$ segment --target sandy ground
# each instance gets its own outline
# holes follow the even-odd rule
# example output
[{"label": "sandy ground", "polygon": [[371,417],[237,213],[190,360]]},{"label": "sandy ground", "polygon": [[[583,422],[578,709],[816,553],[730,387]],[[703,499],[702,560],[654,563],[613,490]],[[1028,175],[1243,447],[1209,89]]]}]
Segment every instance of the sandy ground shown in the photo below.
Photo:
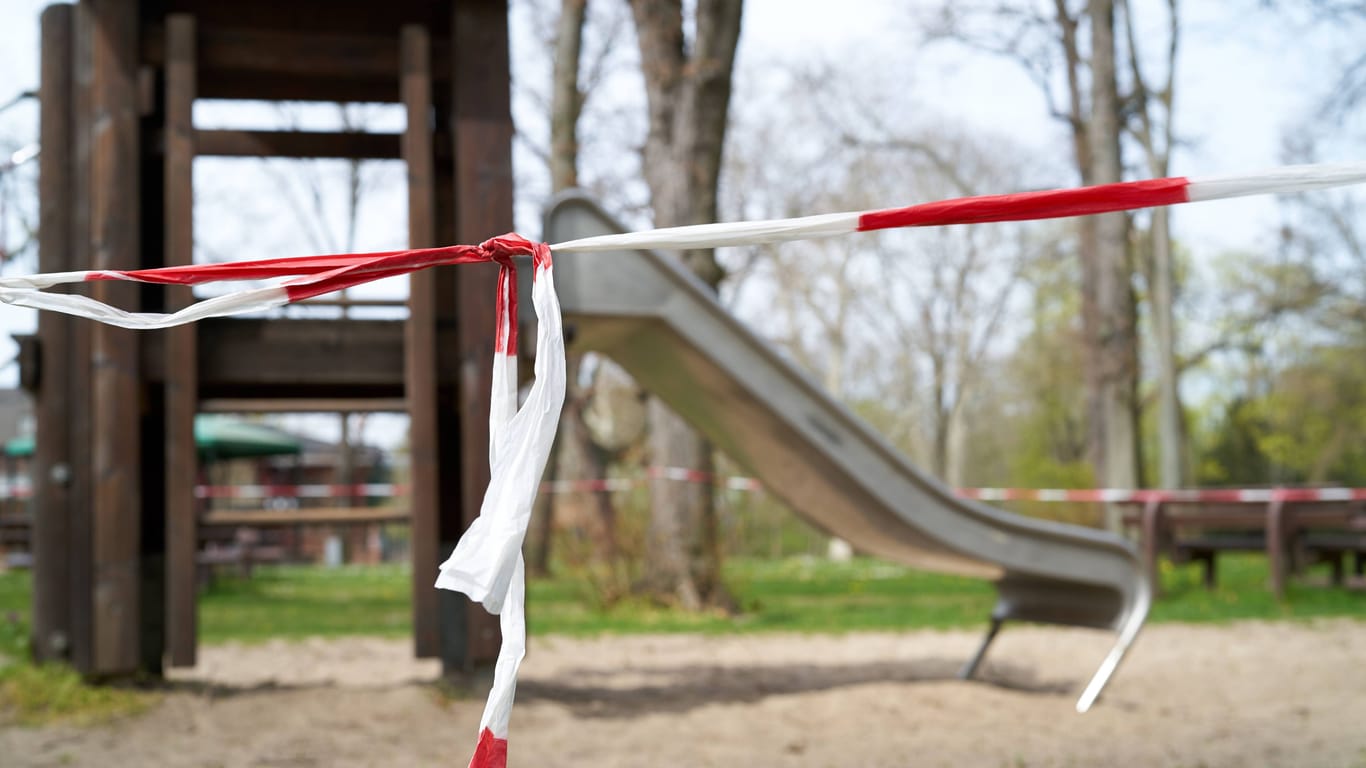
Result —
[{"label": "sandy ground", "polygon": [[[1366,766],[1366,623],[1331,621],[1311,624],[1247,623],[1222,627],[1162,626],[1147,628],[1101,703],[1087,716],[1073,713],[1074,698],[1109,646],[1107,633],[1045,628],[1006,628],[992,650],[981,682],[958,682],[953,675],[979,639],[967,631],[817,636],[533,638],[512,723],[511,762],[514,766]],[[435,665],[410,659],[407,641],[345,639],[341,640],[204,648],[199,667],[179,674],[162,702],[144,715],[96,727],[0,728],[0,766],[464,766],[470,751],[483,702],[442,699],[429,683],[438,674]]]}]

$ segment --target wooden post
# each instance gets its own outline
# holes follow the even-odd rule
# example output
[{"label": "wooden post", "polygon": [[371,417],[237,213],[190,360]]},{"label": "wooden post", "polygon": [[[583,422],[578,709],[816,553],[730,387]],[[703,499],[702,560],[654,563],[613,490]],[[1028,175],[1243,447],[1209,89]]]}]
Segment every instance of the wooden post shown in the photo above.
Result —
[{"label": "wooden post", "polygon": [[[91,440],[94,477],[93,514],[93,673],[120,674],[136,671],[141,663],[141,407],[138,342],[135,332],[99,324],[92,331],[93,368],[90,379],[93,396]],[[91,38],[92,74],[91,90],[90,231],[92,266],[97,269],[136,269],[140,266],[138,12],[130,0],[87,0],[93,25]],[[98,300],[136,310],[139,302],[138,286],[121,281],[96,282],[92,295]]]},{"label": "wooden post", "polygon": [[[436,414],[437,409],[436,276],[430,269],[409,276],[409,314],[405,327],[405,393],[409,418],[411,553],[413,568],[412,602],[415,652],[419,659],[440,656],[438,597],[434,584],[441,554],[438,516],[440,460]],[[435,246],[435,211],[430,38],[425,26],[409,25],[401,30],[401,91],[407,114],[407,126],[403,135],[402,150],[407,169],[409,245],[414,248]]]},{"label": "wooden post", "polygon": [[[474,243],[512,230],[512,196],[511,139],[513,134],[509,91],[508,14],[506,0],[466,0],[454,3],[452,40],[455,161],[455,241]],[[489,435],[488,416],[494,346],[496,265],[464,265],[456,275],[457,341],[459,361],[461,520],[465,528],[477,517],[491,471],[486,460]],[[496,619],[478,606],[470,605],[468,663],[474,665],[495,661],[501,639]]]},{"label": "wooden post", "polygon": [[1163,503],[1157,500],[1149,500],[1143,507],[1140,529],[1141,545],[1144,569],[1150,582],[1152,593],[1157,596],[1161,592],[1160,559],[1166,527],[1164,524]]},{"label": "wooden post", "polygon": [[1286,502],[1279,498],[1274,498],[1267,506],[1266,535],[1266,545],[1268,565],[1270,573],[1270,585],[1274,595],[1279,600],[1284,598],[1285,586],[1288,570],[1287,559],[1288,549],[1286,543],[1287,528],[1286,521]]},{"label": "wooden post", "polygon": [[[71,522],[68,557],[70,562],[71,660],[76,669],[87,674],[94,672],[94,525],[92,505],[94,486],[90,432],[92,425],[92,403],[90,391],[93,323],[74,321],[71,328],[65,400],[67,407],[65,430],[68,436],[69,495]],[[91,39],[95,35],[91,7],[86,2],[73,6],[72,87],[72,196],[68,202],[71,218],[70,259],[74,266],[85,268],[91,264],[91,243],[90,176],[92,153],[92,133],[89,129],[92,114],[93,60]],[[89,284],[68,286],[73,293],[90,294]]]},{"label": "wooden post", "polygon": [[[166,583],[166,638],[170,666],[194,666],[196,659],[197,635],[196,589],[197,522],[194,489],[199,467],[193,426],[197,408],[197,328],[192,324],[166,330],[166,371],[164,395],[166,442],[165,453],[167,578]],[[196,48],[194,17],[177,13],[166,19],[165,110],[165,263],[168,267],[193,263],[193,175],[194,143],[192,111],[196,87]],[[194,301],[190,287],[166,286],[166,311],[179,310]]]},{"label": "wooden post", "polygon": [[[38,662],[68,658],[72,636],[72,584],[70,563],[83,555],[69,550],[73,523],[70,487],[70,440],[67,392],[73,319],[55,312],[39,313],[37,330],[41,359],[36,397],[36,434],[32,480],[34,495],[31,507],[34,557],[32,648]],[[70,5],[51,5],[43,11],[41,19],[41,91],[40,138],[45,151],[39,156],[39,272],[67,271],[78,268],[71,260],[73,192],[72,168],[72,62],[73,13]]]}]

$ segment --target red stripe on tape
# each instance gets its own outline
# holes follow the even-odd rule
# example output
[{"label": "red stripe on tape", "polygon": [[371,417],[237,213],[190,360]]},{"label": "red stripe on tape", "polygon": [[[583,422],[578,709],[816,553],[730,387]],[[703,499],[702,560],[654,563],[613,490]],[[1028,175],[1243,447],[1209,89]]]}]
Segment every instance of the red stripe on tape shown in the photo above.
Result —
[{"label": "red stripe on tape", "polygon": [[507,740],[495,737],[489,729],[485,728],[481,733],[475,752],[469,764],[469,768],[506,768],[507,758]]},{"label": "red stripe on tape", "polygon": [[865,213],[859,217],[858,231],[866,231],[902,227],[933,226],[1056,218],[1095,214],[1189,202],[1188,179],[1181,177],[1100,185],[1080,188],[961,198]]}]

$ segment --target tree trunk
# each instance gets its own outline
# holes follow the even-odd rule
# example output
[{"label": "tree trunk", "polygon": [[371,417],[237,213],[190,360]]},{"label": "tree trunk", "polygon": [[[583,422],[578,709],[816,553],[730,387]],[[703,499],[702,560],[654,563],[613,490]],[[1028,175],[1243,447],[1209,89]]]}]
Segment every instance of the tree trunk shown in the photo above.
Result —
[{"label": "tree trunk", "polygon": [[[1088,334],[1088,341],[1096,346],[1090,358],[1095,370],[1090,377],[1098,386],[1091,394],[1091,416],[1099,419],[1098,444],[1091,453],[1096,462],[1097,479],[1107,487],[1132,488],[1137,484],[1138,476],[1136,307],[1131,282],[1132,271],[1128,254],[1128,216],[1122,213],[1094,216],[1094,274],[1092,309],[1095,324]],[[1090,184],[1116,183],[1122,179],[1120,103],[1118,96],[1114,32],[1115,20],[1113,0],[1092,0],[1089,7],[1091,39],[1091,114],[1087,133],[1090,155]],[[1106,517],[1107,528],[1119,528],[1114,509]]]},{"label": "tree trunk", "polygon": [[[551,130],[549,163],[552,191],[557,192],[578,186],[578,125],[585,99],[579,76],[587,0],[563,0],[557,28],[556,48],[552,74]],[[567,359],[567,378],[571,393],[548,458],[545,478],[552,483],[561,476],[584,477],[583,472],[577,472],[572,457],[592,455],[592,447],[587,440],[588,429],[582,422],[582,399],[587,395],[575,391],[581,355],[570,355]],[[555,495],[553,491],[538,493],[533,512],[535,522],[528,543],[527,569],[530,573],[541,575],[548,573],[555,522]],[[599,466],[595,469],[590,479],[603,476]],[[576,441],[576,446],[566,447],[566,440]],[[603,490],[607,505],[610,510],[611,500]],[[614,515],[606,515],[603,522],[614,519]],[[581,407],[573,407],[577,398]],[[614,530],[608,538],[614,538]]]},{"label": "tree trunk", "polygon": [[557,30],[556,46],[552,77],[550,168],[552,191],[556,192],[578,186],[578,124],[582,111],[585,96],[580,85],[579,73],[587,0],[563,0]]},{"label": "tree trunk", "polygon": [[[1158,406],[1157,421],[1159,460],[1158,484],[1164,488],[1178,488],[1184,484],[1186,463],[1184,420],[1180,400],[1174,317],[1175,278],[1172,259],[1169,209],[1163,207],[1152,211],[1148,241],[1150,252],[1147,269],[1158,379]],[[1118,8],[1123,12],[1129,60],[1133,134],[1145,152],[1150,176],[1160,178],[1168,176],[1174,131],[1174,84],[1180,37],[1179,30],[1178,0],[1168,0],[1165,81],[1159,90],[1153,91],[1144,75],[1138,53],[1138,36],[1132,8],[1128,0],[1119,0]],[[1154,102],[1160,107],[1161,123],[1153,116]]]},{"label": "tree trunk", "polygon": [[1150,239],[1152,252],[1151,289],[1152,317],[1157,359],[1158,385],[1159,487],[1171,489],[1181,487],[1184,482],[1184,445],[1175,344],[1173,303],[1174,283],[1168,208],[1157,208],[1152,213]]},{"label": "tree trunk", "polygon": [[[741,0],[698,0],[690,54],[685,48],[682,0],[631,0],[647,93],[649,128],[643,152],[644,175],[651,192],[655,226],[671,226],[711,222],[717,218],[717,189],[730,96],[732,71],[741,22]],[[646,545],[646,588],[691,610],[709,604],[729,606],[731,602],[720,581],[721,550],[711,482],[681,482],[658,476],[651,484],[651,519]],[[711,447],[663,404],[652,399],[649,406],[651,460],[655,465],[695,469],[708,479],[712,476]],[[724,275],[711,250],[683,252],[684,263],[715,290]]]}]

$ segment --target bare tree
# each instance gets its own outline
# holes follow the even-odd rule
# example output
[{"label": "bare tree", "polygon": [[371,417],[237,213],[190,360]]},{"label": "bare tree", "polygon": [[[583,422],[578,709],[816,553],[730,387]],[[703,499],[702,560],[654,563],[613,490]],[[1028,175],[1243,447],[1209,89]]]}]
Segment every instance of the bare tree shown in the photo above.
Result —
[{"label": "bare tree", "polygon": [[[631,0],[648,103],[649,126],[643,153],[643,169],[650,191],[656,226],[695,224],[716,220],[718,212],[718,183],[730,101],[732,72],[740,32],[742,0],[697,0],[690,35],[686,34],[682,0]],[[646,549],[648,586],[657,594],[669,596],[687,608],[730,603],[720,577],[721,550],[714,502],[710,485],[683,484],[661,479],[653,482],[651,520]],[[695,468],[709,475],[712,466],[711,447],[663,404],[653,400],[650,406],[650,453],[655,464]],[[715,290],[725,275],[711,250],[696,250],[682,253],[684,263]]]},{"label": "bare tree", "polygon": [[[1149,250],[1146,265],[1157,371],[1158,485],[1165,488],[1180,488],[1186,480],[1186,456],[1184,419],[1179,390],[1179,366],[1175,335],[1174,298],[1177,289],[1173,264],[1169,208],[1159,206],[1149,213],[1149,227],[1145,243]],[[1144,154],[1149,175],[1155,178],[1168,177],[1174,138],[1174,89],[1180,27],[1177,0],[1167,0],[1167,45],[1164,52],[1164,76],[1155,83],[1146,76],[1142,65],[1134,12],[1130,0],[1119,0],[1126,40],[1129,88],[1128,132],[1137,142]]]},{"label": "bare tree", "polygon": [[[975,396],[989,360],[1012,341],[1003,331],[1031,244],[1029,225],[1000,224],[880,233],[869,238],[820,240],[759,249],[748,289],[761,295],[762,317],[755,318],[800,365],[819,377],[834,397],[872,414],[884,433],[951,483],[959,482],[968,450],[961,438],[965,412]],[[903,114],[897,96],[849,76],[842,64],[805,61],[784,71],[790,83],[775,96],[786,109],[781,131],[803,139],[775,140],[769,120],[738,120],[727,170],[728,201],[753,217],[777,217],[808,210],[857,210],[888,205],[888,200],[932,199],[980,193],[1022,183],[1026,175],[1008,140],[952,127],[922,128],[935,120]],[[772,110],[760,107],[754,112],[767,118]]]},{"label": "bare tree", "polygon": [[[581,117],[589,92],[586,87],[597,82],[591,77],[586,83],[581,77],[583,42],[588,6],[587,0],[563,0],[556,28],[555,57],[552,66],[552,96],[550,108],[550,150],[548,159],[553,193],[577,186],[579,162],[578,131]],[[585,376],[585,356],[571,353],[566,360],[568,389],[564,412],[548,465],[547,477],[552,481],[564,476],[594,479],[605,478],[612,451],[596,442],[585,420],[586,412],[594,399],[602,365],[589,365]],[[616,536],[616,511],[609,490],[598,489],[591,492],[598,520],[595,556],[612,576],[620,553]],[[552,493],[541,493],[537,501],[537,530],[531,541],[529,566],[534,572],[547,573],[555,522],[556,496]],[[600,584],[609,593],[599,596],[610,599],[624,588],[614,578]]]},{"label": "bare tree", "polygon": [[[1114,183],[1122,179],[1121,135],[1124,104],[1119,94],[1114,0],[1089,0],[1082,7],[1064,0],[1055,0],[1048,14],[1029,2],[1002,2],[984,9],[945,5],[932,31],[933,36],[953,39],[1017,62],[1041,88],[1051,114],[1067,126],[1071,140],[1073,161],[1083,185]],[[1083,306],[1082,310],[1089,425],[1088,452],[1098,480],[1111,487],[1133,487],[1138,479],[1137,381],[1138,377],[1137,315],[1128,247],[1129,218],[1123,213],[1084,217],[1078,224]],[[1056,93],[1058,82],[1063,84],[1063,94]]]}]

